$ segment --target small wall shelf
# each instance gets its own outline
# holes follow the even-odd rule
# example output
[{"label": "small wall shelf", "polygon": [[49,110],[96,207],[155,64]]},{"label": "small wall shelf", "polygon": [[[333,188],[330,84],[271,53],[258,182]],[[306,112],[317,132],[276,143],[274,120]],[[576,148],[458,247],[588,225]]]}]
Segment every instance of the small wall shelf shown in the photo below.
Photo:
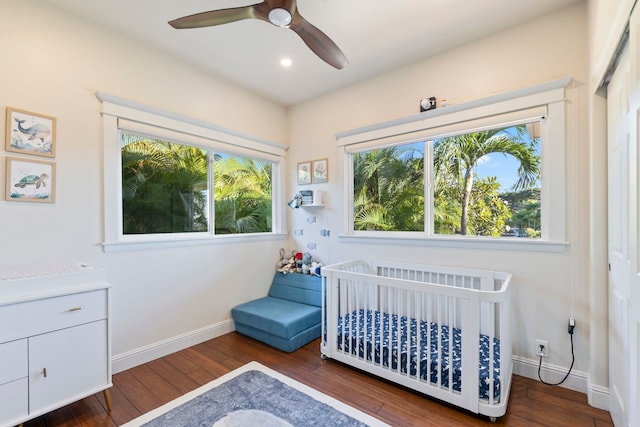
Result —
[{"label": "small wall shelf", "polygon": [[323,201],[323,197],[322,191],[316,190],[301,190],[299,192],[301,199],[301,207],[323,207],[324,205]]}]

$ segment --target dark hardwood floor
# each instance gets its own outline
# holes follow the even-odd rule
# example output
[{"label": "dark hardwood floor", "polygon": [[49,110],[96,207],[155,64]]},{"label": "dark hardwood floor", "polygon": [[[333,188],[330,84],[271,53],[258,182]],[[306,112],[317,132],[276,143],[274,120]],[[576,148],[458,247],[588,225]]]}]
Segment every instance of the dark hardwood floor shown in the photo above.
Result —
[{"label": "dark hardwood floor", "polygon": [[290,354],[285,353],[236,333],[231,333],[165,357],[114,375],[111,392],[113,409],[110,413],[106,411],[102,392],[26,423],[24,427],[83,426],[118,426],[232,370],[254,360],[378,418],[392,426],[481,426],[485,425],[530,426],[613,426],[608,412],[589,407],[585,395],[559,387],[551,387],[530,379],[514,376],[507,414],[492,425],[486,417],[475,415],[386,382],[336,362],[321,360],[319,353],[319,339]]}]

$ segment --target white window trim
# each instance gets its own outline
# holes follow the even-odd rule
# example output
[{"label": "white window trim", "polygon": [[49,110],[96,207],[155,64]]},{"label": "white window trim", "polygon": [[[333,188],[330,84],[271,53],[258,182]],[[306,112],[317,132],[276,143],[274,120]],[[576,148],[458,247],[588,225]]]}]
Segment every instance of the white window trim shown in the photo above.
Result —
[{"label": "white window trim", "polygon": [[[102,244],[104,252],[127,251],[224,243],[228,242],[282,239],[287,237],[285,232],[284,191],[284,171],[285,155],[288,147],[282,144],[262,139],[206,122],[194,119],[97,91],[96,96],[102,103],[104,159],[104,240]],[[273,161],[273,231],[269,233],[236,234],[230,235],[214,235],[212,230],[205,233],[179,233],[123,236],[122,215],[121,169],[121,152],[119,132],[121,128],[127,130],[155,135],[160,137],[164,135],[176,140],[210,149],[214,148],[226,153]]]},{"label": "white window trim", "polygon": [[[566,149],[565,88],[572,82],[571,77],[545,83],[461,104],[428,111],[408,117],[356,129],[336,134],[340,162],[343,166],[344,193],[343,198],[346,211],[344,215],[344,233],[339,236],[342,242],[390,243],[416,244],[440,247],[451,246],[455,247],[560,252],[566,250],[566,178],[565,153]],[[548,142],[542,146],[543,153],[541,167],[544,172],[541,177],[541,222],[543,234],[541,239],[513,239],[478,236],[436,236],[423,232],[385,232],[357,231],[353,229],[353,172],[349,154],[373,147],[414,141],[449,132],[454,133],[458,130],[488,126],[499,116],[506,117],[513,115],[516,120],[523,120],[530,110],[538,117],[540,109],[544,109],[546,113],[541,125],[542,139]]]}]

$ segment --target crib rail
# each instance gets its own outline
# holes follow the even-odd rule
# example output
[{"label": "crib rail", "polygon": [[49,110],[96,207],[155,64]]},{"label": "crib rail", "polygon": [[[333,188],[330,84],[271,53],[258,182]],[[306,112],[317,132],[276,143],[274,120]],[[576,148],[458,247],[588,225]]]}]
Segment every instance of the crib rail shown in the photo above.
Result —
[{"label": "crib rail", "polygon": [[[510,275],[506,273],[406,263],[356,260],[323,267],[323,335],[321,347],[323,355],[354,366],[400,384],[472,411],[494,417],[503,415],[506,408],[511,376],[511,340],[509,304]],[[481,353],[478,349],[486,349],[486,353]]]}]

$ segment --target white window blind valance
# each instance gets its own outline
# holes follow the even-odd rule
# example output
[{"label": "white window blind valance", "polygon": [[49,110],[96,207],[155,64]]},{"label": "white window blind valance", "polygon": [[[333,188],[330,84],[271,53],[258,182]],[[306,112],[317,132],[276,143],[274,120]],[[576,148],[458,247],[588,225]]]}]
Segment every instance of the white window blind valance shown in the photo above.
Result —
[{"label": "white window blind valance", "polygon": [[504,125],[513,125],[546,117],[548,108],[552,104],[564,101],[564,89],[570,82],[570,77],[474,101],[433,110],[407,117],[335,134],[338,147],[345,147],[346,151],[352,151],[351,145],[358,144],[357,150],[366,149],[367,143],[371,141],[371,146],[392,145],[403,141],[407,142],[450,135]]},{"label": "white window blind valance", "polygon": [[246,146],[254,145],[243,139],[229,141],[227,137],[227,142],[214,139],[212,134],[208,137],[200,133],[196,134],[169,129],[125,119],[118,118],[118,129],[122,131],[130,132],[137,135],[151,137],[156,139],[188,144],[206,149],[211,149],[222,153],[276,162],[280,161],[281,157],[271,152],[267,152],[263,149],[249,148]]},{"label": "white window blind valance", "polygon": [[547,106],[538,106],[538,107],[473,119],[469,120],[457,121],[445,124],[431,124],[425,123],[425,127],[419,130],[376,139],[359,142],[354,142],[345,146],[346,152],[356,152],[365,151],[375,148],[380,148],[405,143],[429,140],[451,136],[463,133],[469,133],[482,131],[490,129],[513,126],[541,120],[547,115]]},{"label": "white window blind valance", "polygon": [[[258,152],[280,157],[284,156],[288,147],[282,144],[252,136],[217,125],[145,105],[104,93],[100,92],[95,94],[103,105],[102,112],[103,116],[112,116],[118,119],[118,128],[140,134],[187,142],[204,147],[212,147],[216,146],[226,153],[242,155],[249,151]],[[224,146],[228,149],[219,148]]]}]

